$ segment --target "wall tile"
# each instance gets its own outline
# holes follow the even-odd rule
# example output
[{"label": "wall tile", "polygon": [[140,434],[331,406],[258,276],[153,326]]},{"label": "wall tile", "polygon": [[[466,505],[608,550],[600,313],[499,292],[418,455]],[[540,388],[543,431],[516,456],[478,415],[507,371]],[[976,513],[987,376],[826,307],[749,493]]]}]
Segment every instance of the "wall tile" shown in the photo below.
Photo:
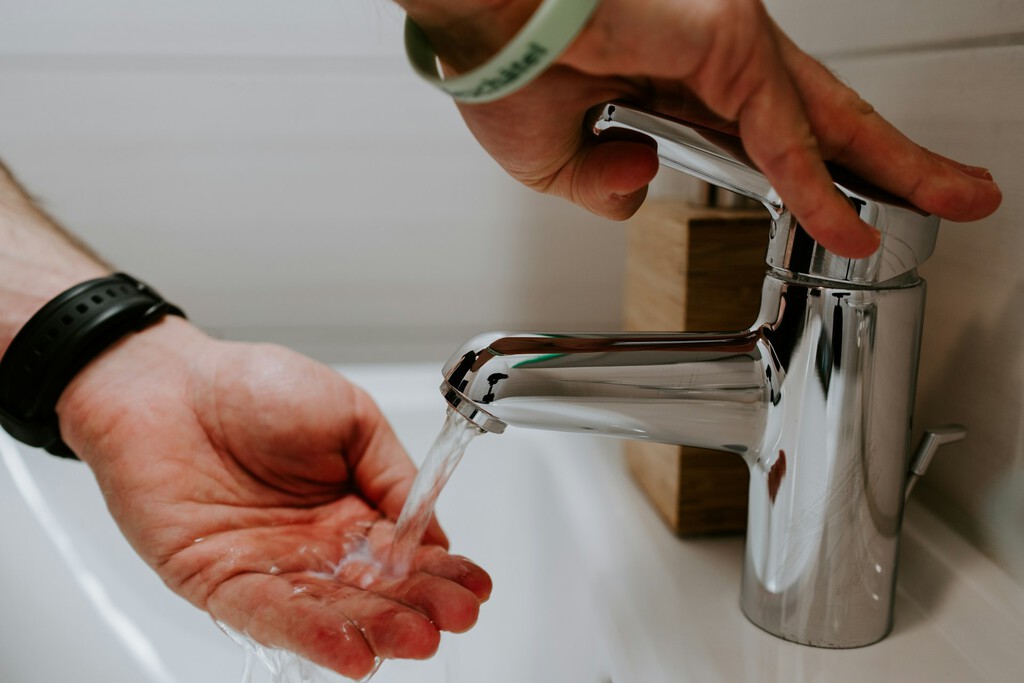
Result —
[{"label": "wall tile", "polygon": [[337,55],[400,54],[402,11],[389,0],[220,0],[102,0],[86,3],[69,0],[3,0],[3,19],[0,23],[0,54],[74,54],[129,55],[150,54]]},{"label": "wall tile", "polygon": [[888,51],[906,51],[928,45],[1021,42],[1024,37],[1024,14],[1020,0],[973,0],[966,2],[931,0],[862,0],[858,2],[844,2],[813,0],[765,0],[765,4],[778,24],[806,51],[820,55]]}]

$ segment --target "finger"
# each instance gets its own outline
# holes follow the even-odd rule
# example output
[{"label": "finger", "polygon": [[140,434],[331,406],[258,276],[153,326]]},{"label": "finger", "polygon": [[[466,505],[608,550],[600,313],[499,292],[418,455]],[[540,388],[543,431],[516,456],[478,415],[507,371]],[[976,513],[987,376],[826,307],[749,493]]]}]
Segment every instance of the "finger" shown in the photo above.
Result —
[{"label": "finger", "polygon": [[437,548],[423,548],[417,555],[415,566],[417,572],[424,572],[454,582],[471,592],[481,602],[486,601],[490,596],[493,586],[492,581],[487,572],[466,558],[456,555],[451,555]]},{"label": "finger", "polygon": [[647,89],[642,81],[615,76],[588,75],[562,63],[552,67],[527,87],[498,102],[484,105],[459,105],[460,112],[477,139],[511,176],[534,190],[568,199],[596,214],[615,219],[624,219],[637,210],[645,195],[645,188],[657,171],[657,161],[650,141],[641,136],[628,145],[621,141],[596,140],[584,133],[583,122],[588,111],[597,104],[616,99],[638,99]]},{"label": "finger", "polygon": [[481,602],[474,593],[455,581],[425,573],[415,573],[397,585],[384,591],[384,595],[426,615],[439,629],[456,633],[468,630],[477,622]]},{"label": "finger", "polygon": [[575,160],[568,167],[573,172],[569,195],[574,201],[596,214],[616,220],[623,220],[633,215],[645,200],[648,186],[657,173],[659,164],[656,149],[649,144],[627,141],[586,143],[579,151]]},{"label": "finger", "polygon": [[965,165],[929,151],[910,140],[821,64],[803,52],[775,26],[782,57],[806,106],[810,124],[825,158],[836,162],[891,193],[904,198],[925,211],[954,220],[976,220],[992,213],[1001,202],[1001,193],[987,170]]},{"label": "finger", "polygon": [[212,596],[207,608],[211,616],[265,646],[289,650],[311,661],[354,679],[363,678],[374,669],[377,656],[358,626],[337,609],[325,605],[315,598],[297,593],[291,584],[283,579],[247,573],[227,582]]},{"label": "finger", "polygon": [[850,206],[834,186],[794,86],[780,61],[777,47],[768,35],[763,34],[738,87],[741,91],[750,93],[743,101],[738,114],[740,133],[749,156],[765,175],[807,232],[828,250],[838,255],[853,258],[866,257],[876,250],[881,240],[878,232],[858,219]]},{"label": "finger", "polygon": [[459,632],[469,629],[476,621],[480,604],[490,594],[490,580],[484,571],[465,558],[450,555],[438,546],[425,546],[418,548],[413,561],[414,572],[400,578],[393,578],[387,569],[393,529],[390,523],[383,521],[369,528],[367,536],[349,539],[345,556],[330,565],[328,573],[314,568],[314,573],[300,570],[292,574],[311,594],[325,597],[336,593],[341,586],[351,587],[394,600],[427,616],[439,629]]},{"label": "finger", "polygon": [[422,540],[422,544],[428,544],[437,546],[446,550],[451,546],[448,538],[437,519],[436,516],[432,515],[429,523]]},{"label": "finger", "polygon": [[431,657],[436,651],[440,642],[439,629],[420,608],[405,604],[386,595],[334,582],[329,593],[319,600],[331,609],[343,615],[356,625],[370,647],[378,656],[386,658],[423,659]]},{"label": "finger", "polygon": [[342,584],[313,579],[297,585],[284,577],[256,574],[241,574],[223,583],[211,597],[208,607],[211,615],[266,646],[286,649],[347,676],[357,678],[367,675],[374,666],[376,657],[391,658],[426,659],[435,653],[439,643],[439,631],[426,615],[397,601]]}]

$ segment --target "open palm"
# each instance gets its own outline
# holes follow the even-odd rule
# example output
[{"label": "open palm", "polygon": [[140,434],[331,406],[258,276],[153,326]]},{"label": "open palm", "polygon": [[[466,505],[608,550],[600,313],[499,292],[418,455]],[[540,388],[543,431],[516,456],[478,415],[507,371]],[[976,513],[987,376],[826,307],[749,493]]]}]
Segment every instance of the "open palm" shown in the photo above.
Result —
[{"label": "open palm", "polygon": [[222,622],[268,646],[286,648],[348,676],[359,677],[371,671],[375,658],[425,658],[435,653],[440,630],[463,631],[475,623],[480,603],[490,594],[490,578],[468,560],[447,554],[445,536],[434,522],[408,577],[392,577],[380,563],[416,471],[386,421],[367,395],[327,367],[278,347],[231,344],[210,340],[183,321],[168,319],[158,327],[128,339],[87,367],[66,392],[59,407],[66,441],[94,470],[114,518],[136,550],[172,589]]}]

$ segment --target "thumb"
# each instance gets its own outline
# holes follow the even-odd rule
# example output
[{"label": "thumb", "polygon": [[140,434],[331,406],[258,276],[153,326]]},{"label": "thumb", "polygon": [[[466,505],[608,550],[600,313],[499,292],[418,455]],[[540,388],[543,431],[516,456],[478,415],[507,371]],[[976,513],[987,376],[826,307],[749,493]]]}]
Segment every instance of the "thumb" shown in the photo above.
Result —
[{"label": "thumb", "polygon": [[615,220],[625,220],[635,213],[646,197],[648,185],[657,173],[659,164],[656,148],[645,142],[618,140],[588,142],[582,146],[577,154],[576,163],[567,167],[572,168],[571,199],[593,213]]}]

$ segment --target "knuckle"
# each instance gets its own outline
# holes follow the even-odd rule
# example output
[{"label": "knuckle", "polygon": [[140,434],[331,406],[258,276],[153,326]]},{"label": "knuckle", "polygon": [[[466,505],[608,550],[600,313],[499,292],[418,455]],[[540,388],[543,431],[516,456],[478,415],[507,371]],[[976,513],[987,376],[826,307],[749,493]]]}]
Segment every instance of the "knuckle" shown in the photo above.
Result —
[{"label": "knuckle", "polygon": [[708,16],[708,35],[713,36],[707,43],[705,55],[693,75],[693,82],[704,101],[718,114],[729,120],[735,120],[745,104],[765,83],[771,63],[771,44],[766,30],[767,16],[759,0],[725,0],[715,3]]}]

